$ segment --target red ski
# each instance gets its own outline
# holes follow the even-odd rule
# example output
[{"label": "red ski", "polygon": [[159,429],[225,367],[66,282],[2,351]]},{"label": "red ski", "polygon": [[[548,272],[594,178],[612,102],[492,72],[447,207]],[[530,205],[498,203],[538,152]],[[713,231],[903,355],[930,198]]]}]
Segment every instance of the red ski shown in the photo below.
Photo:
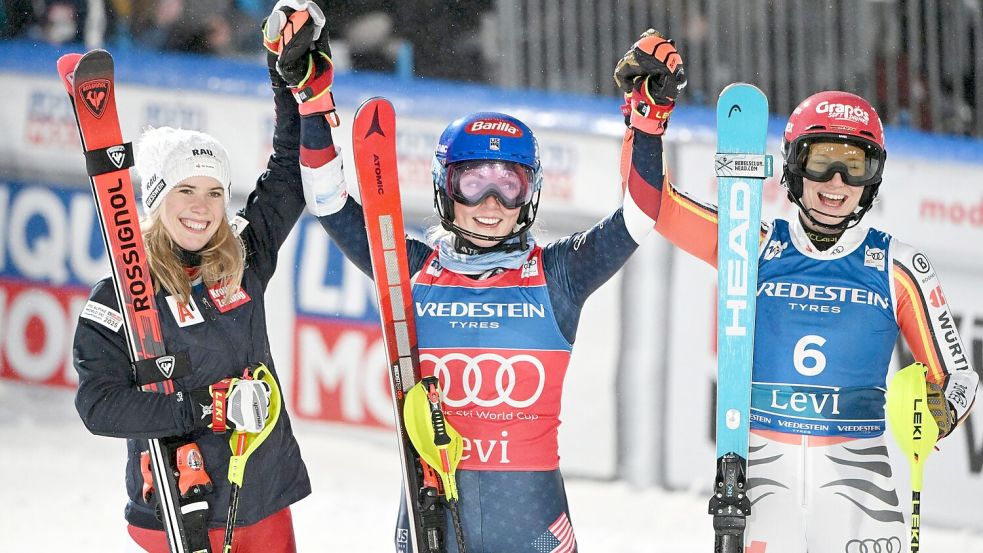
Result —
[{"label": "red ski", "polygon": [[384,98],[370,98],[359,107],[353,123],[353,151],[371,255],[374,278],[387,357],[402,469],[406,504],[411,521],[408,535],[397,535],[398,550],[406,552],[408,543],[416,553],[443,553],[445,521],[439,477],[420,457],[411,443],[403,417],[406,392],[421,379],[409,272],[399,187],[395,143],[395,116],[392,104]]},{"label": "red ski", "polygon": [[[111,265],[116,297],[124,318],[124,329],[130,356],[136,368],[135,380],[144,392],[173,393],[172,380],[188,369],[181,359],[166,354],[143,239],[139,225],[139,210],[135,199],[129,168],[133,166],[132,144],[123,142],[115,99],[114,65],[111,55],[103,50],[94,50],[84,55],[68,54],[58,59],[57,68],[73,105],[100,224]],[[171,454],[159,439],[147,440],[155,492],[172,553],[208,551],[208,541],[203,545],[186,534]]]}]

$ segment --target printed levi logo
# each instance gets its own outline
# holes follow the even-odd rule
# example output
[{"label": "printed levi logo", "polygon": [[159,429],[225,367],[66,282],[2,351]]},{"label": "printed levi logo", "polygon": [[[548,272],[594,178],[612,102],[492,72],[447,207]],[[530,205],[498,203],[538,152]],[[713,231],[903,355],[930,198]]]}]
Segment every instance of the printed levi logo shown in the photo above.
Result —
[{"label": "printed levi logo", "polygon": [[487,135],[495,135],[516,138],[523,136],[523,132],[516,126],[507,121],[498,119],[483,119],[472,122],[465,131],[470,134]]},{"label": "printed levi logo", "polygon": [[108,148],[106,152],[110,160],[117,169],[121,169],[125,161],[126,153],[125,146],[120,145]]},{"label": "printed levi logo", "polygon": [[158,369],[165,378],[170,379],[176,364],[174,356],[167,355],[159,357],[154,361]]},{"label": "printed levi logo", "polygon": [[88,111],[97,119],[101,118],[105,111],[107,105],[110,92],[111,82],[106,79],[95,79],[81,83],[78,87],[76,97],[81,99]]}]

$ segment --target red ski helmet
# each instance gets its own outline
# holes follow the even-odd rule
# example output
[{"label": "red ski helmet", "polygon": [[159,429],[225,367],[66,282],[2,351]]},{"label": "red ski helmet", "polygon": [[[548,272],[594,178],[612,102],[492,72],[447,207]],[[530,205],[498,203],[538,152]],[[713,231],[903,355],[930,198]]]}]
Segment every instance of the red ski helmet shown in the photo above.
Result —
[{"label": "red ski helmet", "polygon": [[[883,128],[880,118],[869,102],[857,95],[841,91],[824,91],[808,97],[793,110],[785,129],[783,139],[783,182],[788,190],[789,199],[799,207],[803,214],[815,223],[828,228],[843,229],[855,225],[870,208],[881,184],[886,155]],[[845,183],[852,186],[863,186],[864,191],[859,204],[859,210],[836,225],[829,225],[815,221],[801,202],[803,191],[803,176],[818,181],[830,180],[834,173],[840,173]],[[846,143],[861,148],[865,155],[864,166],[858,170],[849,169],[843,163],[834,163],[820,174],[815,173],[806,169],[810,146],[822,142]]]}]

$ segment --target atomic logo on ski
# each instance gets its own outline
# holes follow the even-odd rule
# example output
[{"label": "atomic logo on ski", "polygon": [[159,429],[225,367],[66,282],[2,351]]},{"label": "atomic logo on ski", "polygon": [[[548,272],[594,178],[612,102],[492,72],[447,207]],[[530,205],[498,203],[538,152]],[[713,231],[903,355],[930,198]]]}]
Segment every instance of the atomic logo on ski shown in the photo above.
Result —
[{"label": "atomic logo on ski", "polygon": [[379,119],[379,110],[378,106],[376,106],[370,126],[366,133],[365,138],[367,138],[373,134],[378,134],[384,137],[386,136],[381,126]]},{"label": "atomic logo on ski", "polygon": [[109,98],[111,83],[108,79],[95,79],[82,83],[79,87],[75,98],[81,98],[83,104],[94,117],[98,119],[104,114],[108,104],[107,99]]}]

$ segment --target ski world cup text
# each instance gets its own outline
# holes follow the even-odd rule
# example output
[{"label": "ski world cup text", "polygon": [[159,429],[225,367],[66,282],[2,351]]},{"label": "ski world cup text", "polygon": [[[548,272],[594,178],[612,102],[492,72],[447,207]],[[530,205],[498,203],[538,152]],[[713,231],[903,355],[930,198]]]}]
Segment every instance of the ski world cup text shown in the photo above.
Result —
[{"label": "ski world cup text", "polygon": [[749,185],[743,181],[737,181],[731,186],[729,202],[729,212],[732,226],[728,233],[726,247],[738,257],[727,261],[727,266],[718,269],[725,271],[726,280],[723,292],[726,309],[731,315],[730,323],[725,327],[725,335],[730,336],[746,336],[749,330],[742,314],[749,308],[747,297],[750,268],[748,261],[748,246],[750,210],[750,197],[751,191]]}]

